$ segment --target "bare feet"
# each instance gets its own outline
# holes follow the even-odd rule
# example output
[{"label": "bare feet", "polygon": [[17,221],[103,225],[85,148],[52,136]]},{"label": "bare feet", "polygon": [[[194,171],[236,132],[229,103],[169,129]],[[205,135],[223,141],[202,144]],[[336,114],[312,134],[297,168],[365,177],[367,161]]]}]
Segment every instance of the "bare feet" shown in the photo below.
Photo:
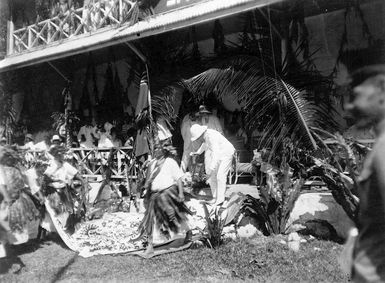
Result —
[{"label": "bare feet", "polygon": [[189,229],[186,233],[186,235],[184,241],[184,245],[190,242],[192,242],[192,231],[190,230]]},{"label": "bare feet", "polygon": [[146,251],[144,253],[144,257],[146,258],[150,258],[154,253],[154,249],[152,244],[149,244],[147,247]]}]

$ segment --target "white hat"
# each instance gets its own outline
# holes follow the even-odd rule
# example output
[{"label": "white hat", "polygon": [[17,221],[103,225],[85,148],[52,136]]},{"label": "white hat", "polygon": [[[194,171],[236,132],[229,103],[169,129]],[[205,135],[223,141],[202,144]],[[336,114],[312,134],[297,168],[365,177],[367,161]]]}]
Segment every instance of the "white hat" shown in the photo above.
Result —
[{"label": "white hat", "polygon": [[207,126],[202,126],[198,124],[193,124],[190,129],[191,135],[191,141],[195,141],[196,140],[200,137],[201,137],[203,133],[207,130]]},{"label": "white hat", "polygon": [[60,141],[60,137],[57,135],[53,135],[51,142],[52,141]]}]

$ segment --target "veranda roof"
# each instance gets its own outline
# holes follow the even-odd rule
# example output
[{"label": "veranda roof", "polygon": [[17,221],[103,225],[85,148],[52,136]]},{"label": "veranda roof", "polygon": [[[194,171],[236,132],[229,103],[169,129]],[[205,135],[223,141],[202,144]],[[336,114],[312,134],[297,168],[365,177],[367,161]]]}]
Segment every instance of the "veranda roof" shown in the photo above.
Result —
[{"label": "veranda roof", "polygon": [[8,71],[14,69],[32,65],[90,51],[125,42],[136,40],[145,37],[170,31],[213,20],[219,18],[261,7],[282,1],[284,0],[205,0],[195,4],[160,14],[156,14],[145,20],[137,23],[131,26],[124,26],[95,32],[90,35],[83,35],[58,42],[27,52],[8,56],[4,59],[0,61],[0,72]]}]

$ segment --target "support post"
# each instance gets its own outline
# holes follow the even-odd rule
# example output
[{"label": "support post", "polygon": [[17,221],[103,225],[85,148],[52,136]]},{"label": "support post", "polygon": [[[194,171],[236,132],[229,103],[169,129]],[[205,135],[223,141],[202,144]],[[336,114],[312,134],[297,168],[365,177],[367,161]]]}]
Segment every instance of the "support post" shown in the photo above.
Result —
[{"label": "support post", "polygon": [[32,48],[32,40],[33,42],[32,37],[32,31],[30,27],[27,27],[28,31],[28,48]]},{"label": "support post", "polygon": [[123,1],[121,0],[119,0],[119,24],[121,25],[123,22]]},{"label": "support post", "polygon": [[14,31],[14,25],[12,21],[10,20],[8,20],[7,23],[7,47],[6,54],[9,55],[13,54],[14,46],[14,39],[13,35]]}]

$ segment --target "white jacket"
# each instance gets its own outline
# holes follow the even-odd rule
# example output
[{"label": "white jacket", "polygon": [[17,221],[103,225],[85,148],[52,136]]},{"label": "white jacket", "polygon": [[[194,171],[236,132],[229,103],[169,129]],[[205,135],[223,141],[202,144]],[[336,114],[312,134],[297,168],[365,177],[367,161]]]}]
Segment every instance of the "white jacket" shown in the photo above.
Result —
[{"label": "white jacket", "polygon": [[222,134],[215,130],[211,129],[207,129],[204,135],[204,141],[200,148],[198,149],[197,153],[199,154],[205,151],[205,163],[206,173],[211,172],[217,167],[219,162],[225,159],[230,158],[234,155],[235,149],[234,147]]}]

